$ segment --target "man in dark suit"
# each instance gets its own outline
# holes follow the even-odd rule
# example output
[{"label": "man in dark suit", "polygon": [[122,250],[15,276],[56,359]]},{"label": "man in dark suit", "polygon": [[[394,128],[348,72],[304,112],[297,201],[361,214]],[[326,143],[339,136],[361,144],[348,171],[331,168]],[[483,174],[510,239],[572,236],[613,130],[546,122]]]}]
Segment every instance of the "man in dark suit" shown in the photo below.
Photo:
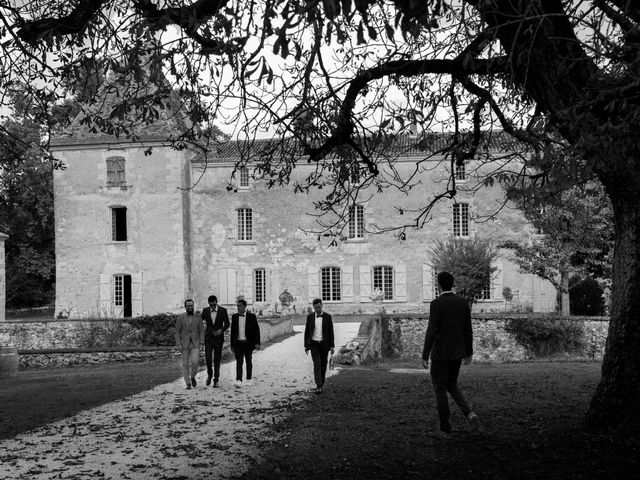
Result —
[{"label": "man in dark suit", "polygon": [[441,272],[437,277],[441,290],[440,296],[431,302],[429,319],[422,357],[424,369],[429,369],[429,362],[431,358],[431,366],[430,373],[435,392],[437,407],[440,423],[440,430],[444,435],[452,433],[449,421],[450,413],[447,392],[451,395],[467,419],[472,430],[478,429],[478,416],[472,412],[471,407],[458,387],[457,381],[462,361],[467,365],[471,362],[473,351],[471,315],[468,302],[451,291],[454,283],[454,277],[448,272]]},{"label": "man in dark suit", "polygon": [[250,383],[252,376],[252,351],[260,349],[260,332],[257,318],[255,314],[246,311],[247,302],[241,298],[237,302],[237,308],[238,312],[232,315],[231,324],[230,346],[235,355],[236,363],[236,387],[242,386],[243,368],[243,361],[246,362],[246,377],[247,383]]},{"label": "man in dark suit", "polygon": [[304,334],[304,343],[305,353],[307,354],[311,351],[312,358],[314,365],[314,377],[316,385],[315,393],[322,393],[325,382],[329,351],[333,356],[334,350],[334,331],[331,315],[323,311],[323,307],[322,300],[318,298],[313,300],[313,306],[314,312],[307,316]]},{"label": "man in dark suit", "polygon": [[[214,294],[208,297],[209,307],[204,308],[202,312],[202,318],[205,322],[205,357],[208,376],[206,382],[207,386],[211,384],[212,376],[214,383],[213,387],[218,387],[219,381],[221,358],[224,340],[224,332],[228,329],[230,324],[227,311],[224,307],[218,306],[217,298]],[[213,354],[213,369],[212,366],[212,352]]]}]

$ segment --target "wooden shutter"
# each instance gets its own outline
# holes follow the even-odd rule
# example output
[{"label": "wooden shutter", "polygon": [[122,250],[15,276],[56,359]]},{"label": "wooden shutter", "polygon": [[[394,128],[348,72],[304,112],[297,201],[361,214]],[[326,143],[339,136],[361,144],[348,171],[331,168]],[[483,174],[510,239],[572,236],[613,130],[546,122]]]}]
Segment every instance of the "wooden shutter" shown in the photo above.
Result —
[{"label": "wooden shutter", "polygon": [[422,296],[424,302],[430,302],[433,298],[433,287],[434,289],[433,280],[433,271],[431,265],[423,264],[422,267]]},{"label": "wooden shutter", "polygon": [[320,298],[319,285],[319,270],[317,266],[308,266],[308,294],[309,302],[312,302],[316,298]]},{"label": "wooden shutter", "polygon": [[112,276],[109,274],[99,274],[99,294],[98,317],[111,317],[111,297],[112,287],[111,282]]},{"label": "wooden shutter", "polygon": [[342,266],[342,281],[343,287],[342,298],[344,302],[354,302],[353,285],[353,265],[347,266]]},{"label": "wooden shutter", "polygon": [[407,301],[407,286],[406,265],[400,264],[395,267],[394,278],[394,300],[399,301]]},{"label": "wooden shutter", "polygon": [[132,312],[132,317],[137,317],[143,315],[143,299],[142,294],[143,276],[142,272],[131,274],[131,290]]},{"label": "wooden shutter", "polygon": [[253,283],[254,280],[253,275],[253,271],[250,267],[246,266],[243,269],[243,288],[241,292],[248,304],[253,304],[254,299],[253,290],[254,292]]},{"label": "wooden shutter", "polygon": [[370,296],[371,292],[371,269],[369,265],[360,265],[359,270],[360,270],[360,274],[359,278],[360,282],[360,302],[371,302]]},{"label": "wooden shutter", "polygon": [[235,303],[237,293],[236,276],[236,269],[224,268],[219,270],[219,292],[220,290],[219,299],[220,303],[224,305],[230,305]]}]

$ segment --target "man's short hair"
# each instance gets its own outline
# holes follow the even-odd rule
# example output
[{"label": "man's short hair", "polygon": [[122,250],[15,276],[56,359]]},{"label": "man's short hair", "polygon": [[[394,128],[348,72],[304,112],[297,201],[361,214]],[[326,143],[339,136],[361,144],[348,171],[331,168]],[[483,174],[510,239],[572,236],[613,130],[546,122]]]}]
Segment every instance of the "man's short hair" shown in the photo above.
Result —
[{"label": "man's short hair", "polygon": [[454,278],[452,274],[448,272],[444,271],[438,274],[437,279],[440,286],[444,291],[449,291],[452,289],[454,282]]},{"label": "man's short hair", "polygon": [[322,304],[322,300],[319,298],[315,298],[312,303],[314,305],[318,304]]},{"label": "man's short hair", "polygon": [[187,304],[188,303],[190,302],[195,305],[195,301],[194,303],[193,299],[186,299],[184,303],[184,307],[186,308]]},{"label": "man's short hair", "polygon": [[210,295],[208,298],[208,302],[217,302],[217,297],[214,295]]},{"label": "man's short hair", "polygon": [[236,303],[241,304],[246,307],[247,305],[247,303],[245,299],[241,298],[236,301],[238,302]]}]

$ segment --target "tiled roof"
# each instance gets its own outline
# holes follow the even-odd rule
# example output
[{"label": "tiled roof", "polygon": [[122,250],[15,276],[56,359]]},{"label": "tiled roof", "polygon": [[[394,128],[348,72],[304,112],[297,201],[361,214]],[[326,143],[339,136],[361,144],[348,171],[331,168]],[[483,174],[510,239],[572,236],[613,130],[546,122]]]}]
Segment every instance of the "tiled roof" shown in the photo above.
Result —
[{"label": "tiled roof", "polygon": [[[251,160],[270,152],[277,154],[278,146],[290,153],[293,152],[303,157],[303,149],[290,138],[280,139],[259,139],[251,141],[244,141],[232,140],[220,143],[199,154],[191,160],[195,162],[237,162],[240,158]],[[381,155],[405,157],[423,157],[440,153],[444,154],[451,145],[453,138],[451,133],[430,133],[422,136],[412,135],[402,135],[393,138],[389,137],[384,141],[377,140],[375,144],[369,143],[364,150],[373,155]],[[503,132],[493,132],[481,141],[477,153],[489,152],[494,153],[521,148],[522,144],[511,136]]]}]

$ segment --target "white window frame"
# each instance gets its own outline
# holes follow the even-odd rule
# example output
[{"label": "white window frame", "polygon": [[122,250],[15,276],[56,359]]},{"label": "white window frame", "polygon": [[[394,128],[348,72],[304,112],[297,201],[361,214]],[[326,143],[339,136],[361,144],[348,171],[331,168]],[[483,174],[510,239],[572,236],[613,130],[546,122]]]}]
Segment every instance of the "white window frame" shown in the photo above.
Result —
[{"label": "white window frame", "polygon": [[238,169],[238,187],[241,189],[249,189],[251,186],[251,182],[249,169],[245,166],[243,166]]},{"label": "white window frame", "polygon": [[349,213],[348,224],[348,238],[351,240],[360,240],[365,238],[365,215],[364,206],[360,204],[355,204],[351,209]]},{"label": "white window frame", "polygon": [[371,282],[373,290],[380,290],[383,295],[383,301],[393,301],[395,298],[395,270],[392,266],[386,265],[377,265],[372,268],[372,282]]},{"label": "white window frame", "polygon": [[253,233],[253,210],[247,207],[237,208],[237,241],[242,242],[254,242]]},{"label": "white window frame", "polygon": [[452,219],[453,227],[452,232],[454,237],[461,238],[469,238],[470,236],[469,214],[470,204],[462,202],[453,204],[452,213]]},{"label": "white window frame", "polygon": [[460,164],[456,162],[454,166],[455,171],[454,169],[455,180],[458,182],[465,182],[467,179],[466,169],[466,165],[464,162]]},{"label": "white window frame", "polygon": [[257,268],[253,270],[254,301],[258,303],[267,301],[267,272],[266,268]]},{"label": "white window frame", "polygon": [[[320,268],[320,297],[323,302],[342,302],[342,272],[340,267],[332,266],[328,266]],[[325,280],[327,280],[328,284],[325,284]]]}]

